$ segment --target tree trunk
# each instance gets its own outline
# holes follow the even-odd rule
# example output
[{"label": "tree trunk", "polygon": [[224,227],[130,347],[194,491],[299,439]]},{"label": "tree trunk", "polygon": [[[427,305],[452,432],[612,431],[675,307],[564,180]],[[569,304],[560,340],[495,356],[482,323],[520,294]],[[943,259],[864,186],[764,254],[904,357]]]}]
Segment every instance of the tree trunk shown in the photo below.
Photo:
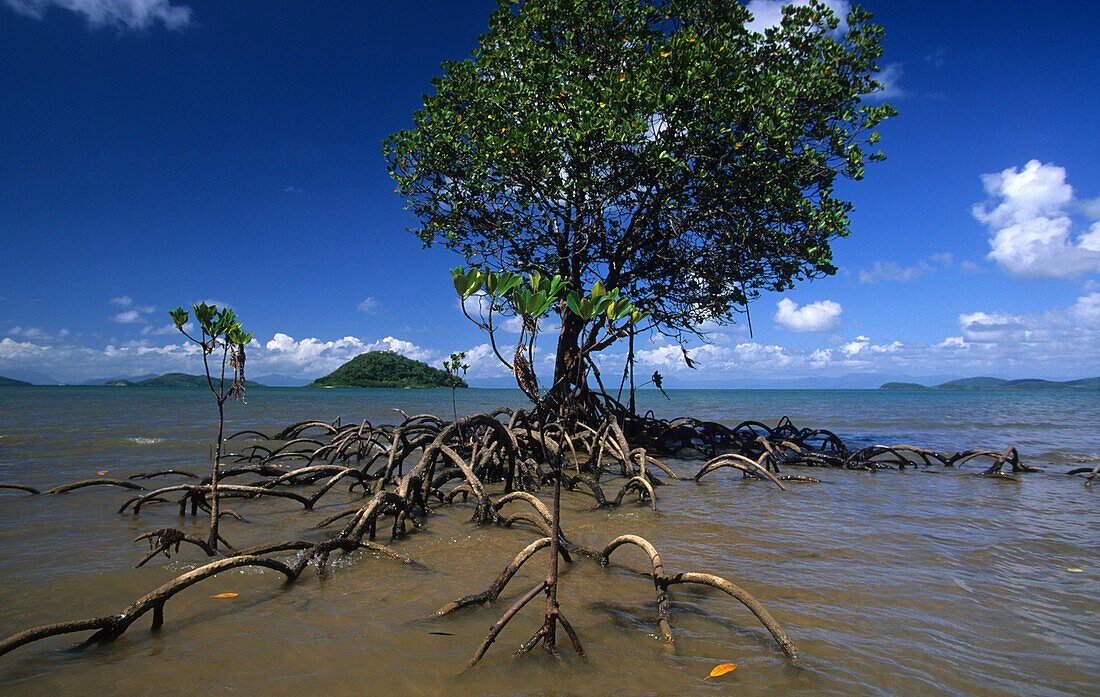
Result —
[{"label": "tree trunk", "polygon": [[218,548],[220,508],[218,494],[219,466],[221,457],[224,421],[224,403],[223,398],[219,397],[218,404],[218,432],[211,478],[210,503],[211,511],[208,544],[215,552]]},{"label": "tree trunk", "polygon": [[545,404],[548,413],[562,421],[567,421],[576,416],[578,401],[587,389],[586,378],[580,346],[580,337],[585,325],[583,320],[567,310],[562,313],[562,324],[557,347],[553,382],[546,395]]}]

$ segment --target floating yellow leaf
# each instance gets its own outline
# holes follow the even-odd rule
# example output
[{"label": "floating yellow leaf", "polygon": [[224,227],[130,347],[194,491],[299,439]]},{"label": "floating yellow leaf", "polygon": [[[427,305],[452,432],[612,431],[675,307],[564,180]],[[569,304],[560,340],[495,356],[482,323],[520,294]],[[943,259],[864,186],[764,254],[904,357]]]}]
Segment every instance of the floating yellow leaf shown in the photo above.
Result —
[{"label": "floating yellow leaf", "polygon": [[102,476],[107,474],[109,472],[105,470],[103,471],[99,471],[98,470],[97,475]]},{"label": "floating yellow leaf", "polygon": [[1083,573],[1083,569],[1077,568],[1067,568],[1067,571],[1077,573]]},{"label": "floating yellow leaf", "polygon": [[737,664],[728,663],[716,666],[705,679],[708,679],[720,676],[733,671],[737,668]]},{"label": "floating yellow leaf", "polygon": [[238,593],[226,592],[228,593],[223,593],[212,596],[211,597],[216,599],[233,598],[238,596]]}]

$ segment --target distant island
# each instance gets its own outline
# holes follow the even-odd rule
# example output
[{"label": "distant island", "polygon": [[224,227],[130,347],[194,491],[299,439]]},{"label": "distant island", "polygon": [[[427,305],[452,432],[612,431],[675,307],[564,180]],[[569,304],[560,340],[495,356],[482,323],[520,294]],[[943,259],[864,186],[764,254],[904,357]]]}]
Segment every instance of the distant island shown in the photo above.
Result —
[{"label": "distant island", "polygon": [[949,381],[932,387],[910,382],[889,382],[881,385],[879,389],[888,390],[926,390],[930,389],[949,390],[1053,390],[1100,389],[1100,377],[1087,378],[1061,382],[1034,378],[1010,380],[991,377],[975,377]]},{"label": "distant island", "polygon": [[[434,368],[420,361],[413,360],[392,352],[380,351],[372,351],[357,356],[341,366],[328,375],[314,381],[309,387],[401,388],[419,388],[452,387],[452,377],[445,371]],[[455,386],[465,388],[469,386],[460,378],[455,378]]]},{"label": "distant island", "polygon": [[[111,380],[102,384],[108,386],[145,387],[208,387],[208,381],[206,375],[193,375],[182,373],[168,373],[163,375],[134,382],[126,379]],[[265,385],[257,382],[246,380],[245,387],[264,387]],[[216,377],[214,381],[216,385],[218,381]]]},{"label": "distant island", "polygon": [[28,386],[32,385],[32,383],[0,376],[0,386]]}]

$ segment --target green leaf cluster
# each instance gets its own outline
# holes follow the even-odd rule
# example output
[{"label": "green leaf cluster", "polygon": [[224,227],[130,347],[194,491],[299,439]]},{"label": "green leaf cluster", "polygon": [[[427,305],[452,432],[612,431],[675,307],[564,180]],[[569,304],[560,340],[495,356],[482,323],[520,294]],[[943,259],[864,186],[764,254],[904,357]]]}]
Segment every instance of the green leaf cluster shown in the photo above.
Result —
[{"label": "green leaf cluster", "polygon": [[[204,302],[192,305],[195,318],[205,339],[208,338],[213,341],[222,340],[231,345],[244,346],[251,342],[254,332],[245,332],[237,318],[236,312],[229,308],[219,308],[215,305],[208,305]],[[181,307],[168,311],[175,327],[182,332],[189,319],[189,313]]]}]

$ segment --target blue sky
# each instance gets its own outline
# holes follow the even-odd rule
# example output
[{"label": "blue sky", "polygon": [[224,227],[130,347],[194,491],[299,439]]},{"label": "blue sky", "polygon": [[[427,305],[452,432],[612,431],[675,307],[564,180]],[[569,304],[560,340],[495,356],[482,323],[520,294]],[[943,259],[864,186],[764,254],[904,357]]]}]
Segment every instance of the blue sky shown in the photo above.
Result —
[{"label": "blue sky", "polygon": [[[435,364],[457,349],[472,355],[471,384],[510,384],[484,346],[485,338],[460,315],[447,270],[462,261],[442,249],[421,250],[379,151],[383,137],[408,126],[442,60],[466,58],[486,26],[494,0],[405,0],[401,2],[230,2],[198,0],[0,0],[0,376],[48,377],[63,382],[202,369],[198,357],[169,326],[168,309],[202,300],[233,306],[256,339],[249,352],[250,374],[317,378],[363,350],[386,348]],[[900,114],[881,128],[886,162],[869,167],[865,181],[841,183],[840,193],[855,203],[851,236],[833,245],[838,275],[760,299],[752,305],[753,336],[743,324],[713,328],[710,344],[692,347],[699,370],[686,369],[677,349],[656,339],[642,342],[639,373],[661,370],[671,387],[838,384],[870,386],[889,378],[932,382],[973,375],[1067,379],[1100,375],[1100,54],[1094,47],[1100,24],[1092,2],[924,2],[872,0],[864,5],[887,30],[881,78]],[[764,22],[780,4],[755,0],[750,6]],[[605,361],[613,367],[622,354],[611,348]]]}]

